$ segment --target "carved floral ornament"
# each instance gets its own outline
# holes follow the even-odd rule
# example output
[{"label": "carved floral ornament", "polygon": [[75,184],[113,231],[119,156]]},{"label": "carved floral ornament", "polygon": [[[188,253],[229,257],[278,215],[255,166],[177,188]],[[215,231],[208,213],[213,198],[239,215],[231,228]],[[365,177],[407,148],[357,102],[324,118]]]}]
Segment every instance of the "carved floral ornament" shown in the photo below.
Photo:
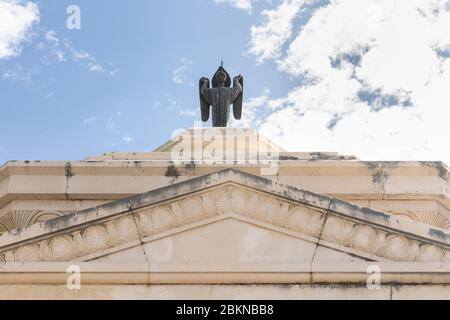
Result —
[{"label": "carved floral ornament", "polygon": [[443,229],[450,230],[450,220],[443,214],[436,210],[414,210],[416,211],[408,210],[402,211],[390,210],[386,210],[387,213],[394,216],[400,216],[421,223],[437,227]]},{"label": "carved floral ornament", "polygon": [[77,211],[61,210],[57,211],[27,210],[13,210],[0,217],[0,233],[7,231],[13,230],[26,227],[31,225],[37,223],[60,217],[62,216],[71,214]]},{"label": "carved floral ornament", "polygon": [[230,183],[136,210],[116,215],[105,220],[62,234],[51,234],[29,242],[16,244],[0,253],[0,262],[79,261],[86,261],[105,252],[118,251],[175,232],[181,227],[230,215],[238,216],[255,221],[310,241],[326,246],[376,260],[409,261],[450,261],[450,251],[445,244],[437,244],[430,241],[415,239],[395,231],[372,225],[345,217],[337,213],[317,208],[231,183]]}]

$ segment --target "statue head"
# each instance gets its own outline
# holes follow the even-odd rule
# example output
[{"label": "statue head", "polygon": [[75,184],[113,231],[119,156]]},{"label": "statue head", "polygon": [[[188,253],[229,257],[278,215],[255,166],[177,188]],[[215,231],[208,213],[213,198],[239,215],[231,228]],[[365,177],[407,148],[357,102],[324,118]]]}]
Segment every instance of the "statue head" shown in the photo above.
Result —
[{"label": "statue head", "polygon": [[219,67],[214,76],[212,79],[212,86],[213,88],[222,87],[231,87],[231,78],[227,71],[221,66],[222,67]]},{"label": "statue head", "polygon": [[222,71],[219,71],[217,74],[217,81],[218,87],[225,87],[225,84],[227,77],[226,73]]}]

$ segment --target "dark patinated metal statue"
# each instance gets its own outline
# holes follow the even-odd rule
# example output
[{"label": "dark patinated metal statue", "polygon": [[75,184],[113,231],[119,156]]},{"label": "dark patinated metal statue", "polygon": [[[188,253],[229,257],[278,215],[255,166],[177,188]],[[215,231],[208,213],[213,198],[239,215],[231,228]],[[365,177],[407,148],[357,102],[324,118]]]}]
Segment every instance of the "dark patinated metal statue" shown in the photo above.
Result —
[{"label": "dark patinated metal statue", "polygon": [[210,111],[210,106],[212,106],[212,121],[213,127],[226,127],[229,120],[229,106],[233,103],[233,112],[235,119],[239,120],[241,119],[243,98],[243,77],[240,75],[233,79],[233,87],[231,87],[231,79],[229,74],[223,67],[223,62],[212,79],[212,88],[210,88],[210,82],[208,78],[201,78],[199,83],[200,91],[201,115],[203,123],[209,121]]}]

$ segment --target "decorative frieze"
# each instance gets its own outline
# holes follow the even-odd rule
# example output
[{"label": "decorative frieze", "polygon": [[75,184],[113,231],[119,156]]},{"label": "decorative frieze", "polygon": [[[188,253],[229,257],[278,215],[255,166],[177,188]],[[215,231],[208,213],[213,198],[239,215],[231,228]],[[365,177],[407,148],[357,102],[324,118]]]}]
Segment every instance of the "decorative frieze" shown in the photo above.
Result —
[{"label": "decorative frieze", "polygon": [[0,233],[7,231],[13,230],[26,227],[31,225],[37,223],[57,218],[66,215],[71,214],[77,212],[75,211],[61,210],[57,211],[35,210],[13,210],[8,212],[0,217]]},{"label": "decorative frieze", "polygon": [[85,257],[138,241],[150,241],[161,233],[176,232],[177,228],[197,223],[211,218],[232,215],[239,215],[291,233],[315,239],[316,243],[340,250],[347,248],[353,253],[397,261],[450,261],[450,254],[446,245],[414,238],[408,234],[350,218],[338,212],[329,211],[260,191],[230,183],[186,195],[164,202],[116,215],[97,223],[72,229],[65,234],[51,234],[24,244],[17,244],[0,252],[0,262],[61,261],[81,260]]},{"label": "decorative frieze", "polygon": [[434,210],[406,210],[402,211],[394,210],[386,210],[386,212],[394,216],[400,216],[405,217],[412,220],[439,228],[444,229],[450,230],[450,219],[446,216],[438,211]]}]

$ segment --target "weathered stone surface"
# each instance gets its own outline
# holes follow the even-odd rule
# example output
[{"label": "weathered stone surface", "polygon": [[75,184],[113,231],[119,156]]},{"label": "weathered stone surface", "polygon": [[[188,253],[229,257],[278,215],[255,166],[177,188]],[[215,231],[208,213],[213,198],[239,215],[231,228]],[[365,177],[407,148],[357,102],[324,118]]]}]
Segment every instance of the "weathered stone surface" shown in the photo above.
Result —
[{"label": "weathered stone surface", "polygon": [[[152,241],[156,238],[167,237],[195,227],[230,218],[241,219],[303,239],[316,244],[370,260],[415,261],[447,261],[447,253],[450,246],[450,234],[432,232],[429,227],[401,218],[397,218],[365,208],[361,208],[343,201],[301,190],[234,170],[228,170],[193,179],[147,193],[82,211],[0,236],[0,258],[6,262],[41,261],[85,261],[109,253]],[[222,239],[223,247],[228,241]]]},{"label": "weathered stone surface", "polygon": [[[152,153],[130,154],[109,154],[78,162],[9,162],[0,168],[0,234],[0,298],[40,298],[55,294],[55,298],[84,298],[103,299],[126,298],[231,298],[238,299],[283,298],[287,299],[344,298],[379,299],[448,298],[450,287],[449,179],[448,168],[440,162],[361,162],[352,157],[328,153],[293,153],[280,150],[276,174],[263,175],[261,163],[173,161],[172,152],[180,147],[180,141],[173,140]],[[255,133],[256,140],[229,149],[225,138],[223,151],[255,151],[261,146],[276,150],[277,146]],[[65,286],[69,264],[81,267],[82,291],[68,291]],[[367,282],[373,267],[381,272],[380,290],[368,290]],[[211,140],[201,138],[194,141],[193,152],[210,148]]]},{"label": "weathered stone surface", "polygon": [[[19,161],[9,162],[0,167],[0,232],[26,226],[36,221],[28,216],[25,220],[21,218],[21,212],[28,210],[64,214],[115,200],[121,199],[226,169],[231,168],[256,175],[261,175],[261,163],[235,162],[238,152],[256,151],[260,148],[267,150],[277,150],[278,157],[276,174],[266,175],[268,179],[354,203],[390,214],[401,216],[442,229],[450,228],[450,193],[448,168],[440,162],[366,162],[354,160],[350,157],[329,153],[308,153],[286,152],[251,129],[214,129],[219,131],[230,130],[231,136],[239,134],[239,130],[248,140],[244,145],[234,144],[231,153],[233,161],[224,162],[174,161],[172,152],[178,148],[183,140],[175,138],[159,148],[159,152],[147,153],[111,154],[99,157],[91,157],[86,161],[61,162],[43,161]],[[207,140],[200,138],[192,142],[192,155],[198,147],[202,150],[211,147],[211,140]],[[224,154],[228,155],[229,151],[226,143],[229,139],[225,138],[222,142]],[[189,129],[190,134],[194,137],[194,129]],[[42,219],[53,217],[45,214]]]}]

